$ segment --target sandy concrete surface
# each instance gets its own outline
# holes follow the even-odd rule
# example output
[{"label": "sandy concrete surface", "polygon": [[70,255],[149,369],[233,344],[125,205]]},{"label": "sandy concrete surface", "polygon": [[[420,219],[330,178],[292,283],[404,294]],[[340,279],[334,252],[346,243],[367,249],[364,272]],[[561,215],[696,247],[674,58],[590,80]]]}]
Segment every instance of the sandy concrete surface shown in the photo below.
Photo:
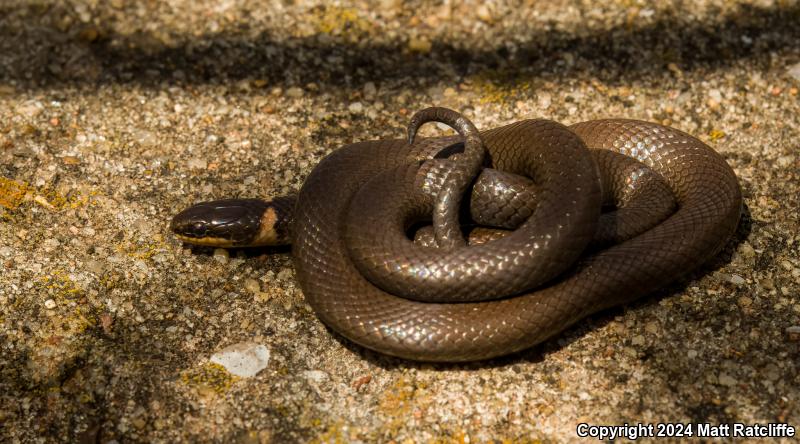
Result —
[{"label": "sandy concrete surface", "polygon": [[[667,423],[787,423],[800,427],[800,334],[791,333],[800,323],[800,173],[800,4],[796,1],[637,1],[347,2],[211,0],[3,0],[0,4],[0,440],[6,442],[397,442],[575,442],[577,424]],[[483,129],[529,117],[547,117],[567,124],[602,117],[627,117],[662,122],[696,135],[722,153],[740,178],[746,205],[742,226],[725,251],[708,266],[650,298],[593,316],[543,345],[511,357],[467,365],[425,365],[384,357],[344,341],[317,320],[296,284],[288,249],[229,252],[187,248],[169,234],[168,221],[177,210],[194,202],[227,196],[271,196],[295,191],[324,154],[352,141],[401,136],[410,113],[433,104],[459,109]],[[235,376],[211,357],[222,350],[240,352],[242,343],[259,345],[254,377]]]}]

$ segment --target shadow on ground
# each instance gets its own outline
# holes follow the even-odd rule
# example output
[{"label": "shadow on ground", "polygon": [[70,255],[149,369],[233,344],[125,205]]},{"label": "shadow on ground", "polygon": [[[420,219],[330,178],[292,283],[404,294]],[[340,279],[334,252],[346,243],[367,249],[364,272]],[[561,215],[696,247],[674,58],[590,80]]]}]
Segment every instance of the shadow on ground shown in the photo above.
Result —
[{"label": "shadow on ground", "polygon": [[[250,39],[227,33],[194,37],[179,37],[182,43],[167,47],[148,34],[116,35],[111,23],[87,33],[85,27],[61,32],[48,23],[47,17],[75,14],[65,6],[0,7],[0,16],[9,18],[0,22],[0,41],[7,72],[0,72],[0,79],[13,80],[30,89],[60,86],[87,86],[106,83],[138,83],[151,86],[167,82],[195,84],[220,84],[243,79],[263,79],[273,86],[312,83],[356,87],[366,82],[396,81],[429,84],[475,74],[499,75],[501,81],[519,76],[558,80],[589,76],[605,82],[651,81],[677,74],[666,67],[673,63],[679,70],[715,69],[746,59],[751,64],[768,66],[774,52],[796,50],[796,41],[800,40],[800,6],[774,7],[740,6],[737,14],[721,16],[710,22],[696,20],[677,11],[662,15],[650,23],[610,29],[587,29],[579,33],[531,28],[519,46],[508,45],[478,50],[467,49],[475,42],[435,40],[427,54],[411,53],[404,41],[373,43],[368,39],[357,44],[318,35],[302,38],[279,39],[267,29]],[[26,26],[11,26],[22,16]],[[340,62],[330,62],[332,56]]]}]

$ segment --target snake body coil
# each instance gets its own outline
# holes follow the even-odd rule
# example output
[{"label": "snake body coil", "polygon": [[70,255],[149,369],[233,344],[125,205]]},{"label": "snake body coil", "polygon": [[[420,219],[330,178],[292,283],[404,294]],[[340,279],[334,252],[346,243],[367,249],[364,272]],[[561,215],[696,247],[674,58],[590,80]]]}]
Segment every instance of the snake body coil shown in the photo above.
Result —
[{"label": "snake body coil", "polygon": [[[323,322],[355,343],[387,354],[423,361],[464,361],[490,358],[528,348],[554,335],[589,314],[639,298],[693,270],[718,252],[734,232],[740,215],[741,192],[733,171],[717,153],[700,141],[678,130],[647,122],[616,119],[585,122],[567,127],[547,120],[527,120],[479,133],[466,119],[449,110],[437,108],[420,111],[412,124],[411,138],[420,124],[432,120],[449,122],[461,136],[418,139],[411,144],[401,140],[382,140],[350,144],[330,154],[313,170],[300,191],[289,220],[289,229],[298,281],[307,300]],[[209,215],[215,203],[203,203],[211,210],[176,215],[172,228],[189,243],[217,219],[230,225],[231,200],[216,213]],[[461,229],[465,207],[474,221],[497,229],[478,228],[465,239]],[[414,243],[407,234],[430,219],[434,226],[427,242],[424,228]],[[461,194],[470,187],[473,195],[468,204],[460,205]],[[615,211],[600,213],[604,201],[617,207]]]}]

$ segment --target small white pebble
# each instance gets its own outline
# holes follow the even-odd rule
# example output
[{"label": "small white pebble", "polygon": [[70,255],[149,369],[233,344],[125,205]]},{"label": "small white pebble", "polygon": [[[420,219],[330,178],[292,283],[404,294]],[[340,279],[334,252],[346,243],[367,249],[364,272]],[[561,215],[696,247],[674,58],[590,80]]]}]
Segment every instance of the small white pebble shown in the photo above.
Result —
[{"label": "small white pebble", "polygon": [[48,309],[52,309],[56,308],[56,302],[52,299],[47,299],[44,303],[45,307]]},{"label": "small white pebble", "polygon": [[253,377],[267,366],[270,356],[270,352],[268,348],[261,344],[244,342],[231,345],[213,354],[210,359],[211,362],[221,365],[229,372],[234,375],[241,377]]}]

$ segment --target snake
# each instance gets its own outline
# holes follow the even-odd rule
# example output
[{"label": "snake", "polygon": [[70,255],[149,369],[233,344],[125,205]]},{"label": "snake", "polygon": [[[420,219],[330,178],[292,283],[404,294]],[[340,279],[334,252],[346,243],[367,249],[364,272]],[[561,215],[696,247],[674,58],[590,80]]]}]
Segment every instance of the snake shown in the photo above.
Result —
[{"label": "snake", "polygon": [[[462,113],[434,106],[417,112],[409,123],[407,137],[351,143],[332,151],[311,171],[297,194],[266,200],[255,198],[214,200],[193,205],[174,216],[170,229],[184,243],[225,248],[290,244],[295,275],[306,300],[323,323],[348,340],[380,353],[416,361],[455,362],[483,360],[522,351],[548,340],[592,314],[639,299],[698,269],[721,250],[736,231],[742,207],[741,190],[735,173],[720,154],[694,136],[668,126],[631,119],[600,119],[568,125],[545,119],[526,119],[480,132]],[[455,129],[455,136],[417,137],[418,129],[430,121]]]}]

